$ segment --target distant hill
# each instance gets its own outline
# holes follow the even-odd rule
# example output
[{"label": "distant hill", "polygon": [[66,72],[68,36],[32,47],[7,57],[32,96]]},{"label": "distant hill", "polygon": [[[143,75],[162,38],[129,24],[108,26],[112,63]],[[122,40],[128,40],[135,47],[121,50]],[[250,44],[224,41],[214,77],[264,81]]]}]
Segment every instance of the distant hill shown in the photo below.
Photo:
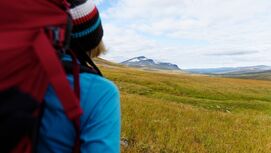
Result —
[{"label": "distant hill", "polygon": [[271,66],[259,65],[258,66],[254,66],[240,67],[230,67],[214,68],[196,69],[186,69],[185,71],[192,73],[205,74],[213,74],[230,75],[238,75],[243,74],[258,73],[267,71],[271,71]]},{"label": "distant hill", "polygon": [[264,80],[271,80],[271,70],[266,71],[258,72],[250,73],[236,74],[232,73],[220,75],[223,77],[239,78],[245,79],[249,79]]},{"label": "distant hill", "polygon": [[161,62],[151,59],[147,58],[144,56],[140,56],[138,57],[137,57],[127,60],[123,62],[121,62],[121,64],[133,67],[145,68],[150,69],[168,70],[182,70],[175,64],[163,62]]}]

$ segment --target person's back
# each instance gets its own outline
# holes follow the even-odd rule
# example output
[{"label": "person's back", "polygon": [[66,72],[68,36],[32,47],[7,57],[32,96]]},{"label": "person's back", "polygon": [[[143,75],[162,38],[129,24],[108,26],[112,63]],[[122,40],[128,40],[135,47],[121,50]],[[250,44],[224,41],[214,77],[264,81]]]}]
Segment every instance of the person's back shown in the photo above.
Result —
[{"label": "person's back", "polygon": [[[84,112],[80,120],[80,126],[81,132],[80,136],[81,144],[81,153],[87,153],[91,152],[100,153],[116,153],[120,152],[120,112],[119,95],[118,90],[114,84],[106,79],[97,75],[88,73],[80,73],[81,99],[81,106]],[[76,134],[73,124],[68,119],[64,113],[62,108],[51,86],[47,91],[45,98],[46,102],[42,120],[39,139],[38,152],[41,153],[65,153],[71,152],[74,145]],[[73,83],[73,75],[67,75],[72,86]]]}]

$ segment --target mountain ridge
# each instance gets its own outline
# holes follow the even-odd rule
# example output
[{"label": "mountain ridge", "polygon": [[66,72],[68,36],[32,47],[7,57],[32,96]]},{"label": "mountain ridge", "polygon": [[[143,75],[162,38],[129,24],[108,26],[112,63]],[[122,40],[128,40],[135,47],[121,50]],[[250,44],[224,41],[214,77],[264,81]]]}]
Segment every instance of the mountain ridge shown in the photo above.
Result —
[{"label": "mountain ridge", "polygon": [[178,66],[178,65],[166,62],[161,62],[156,60],[150,59],[144,56],[138,56],[122,62],[120,64],[126,65],[131,67],[146,68],[151,69],[168,70],[181,70]]},{"label": "mountain ridge", "polygon": [[257,65],[255,66],[234,67],[226,67],[214,68],[192,69],[186,69],[184,70],[190,73],[207,74],[222,74],[220,75],[229,74],[240,74],[255,73],[259,73],[271,70],[271,66],[261,65]]}]

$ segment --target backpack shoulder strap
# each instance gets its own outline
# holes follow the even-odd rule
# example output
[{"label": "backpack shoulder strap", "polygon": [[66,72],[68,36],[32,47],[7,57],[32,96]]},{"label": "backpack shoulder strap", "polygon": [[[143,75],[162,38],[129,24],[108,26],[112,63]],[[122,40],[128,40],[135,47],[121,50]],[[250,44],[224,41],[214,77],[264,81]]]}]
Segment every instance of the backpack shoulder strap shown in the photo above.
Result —
[{"label": "backpack shoulder strap", "polygon": [[78,99],[71,88],[67,79],[66,80],[66,75],[60,63],[57,55],[55,51],[55,50],[46,36],[46,34],[41,30],[38,35],[34,43],[34,50],[42,65],[46,72],[50,82],[53,87],[63,106],[66,114],[70,120],[74,121],[79,118],[82,113],[82,109],[80,108],[80,104]]},{"label": "backpack shoulder strap", "polygon": [[73,122],[76,130],[76,135],[75,144],[73,149],[73,153],[79,153],[80,151],[80,117],[83,112],[80,106],[80,102],[78,98],[71,88],[65,74],[54,48],[53,47],[43,31],[41,30],[36,39],[34,45],[34,50],[46,72],[50,82],[54,89],[61,102],[64,109],[64,111],[69,119]]}]

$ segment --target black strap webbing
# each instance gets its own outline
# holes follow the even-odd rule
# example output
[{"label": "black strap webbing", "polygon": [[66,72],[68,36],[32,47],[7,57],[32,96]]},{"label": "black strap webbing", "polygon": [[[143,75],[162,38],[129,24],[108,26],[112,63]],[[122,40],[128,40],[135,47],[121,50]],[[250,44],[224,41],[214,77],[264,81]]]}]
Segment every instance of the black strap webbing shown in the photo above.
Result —
[{"label": "black strap webbing", "polygon": [[[73,74],[73,66],[72,62],[64,61],[62,62],[65,72],[68,74]],[[80,66],[80,73],[90,73],[94,74],[99,75],[99,74],[94,68],[88,67],[81,65]]]}]

